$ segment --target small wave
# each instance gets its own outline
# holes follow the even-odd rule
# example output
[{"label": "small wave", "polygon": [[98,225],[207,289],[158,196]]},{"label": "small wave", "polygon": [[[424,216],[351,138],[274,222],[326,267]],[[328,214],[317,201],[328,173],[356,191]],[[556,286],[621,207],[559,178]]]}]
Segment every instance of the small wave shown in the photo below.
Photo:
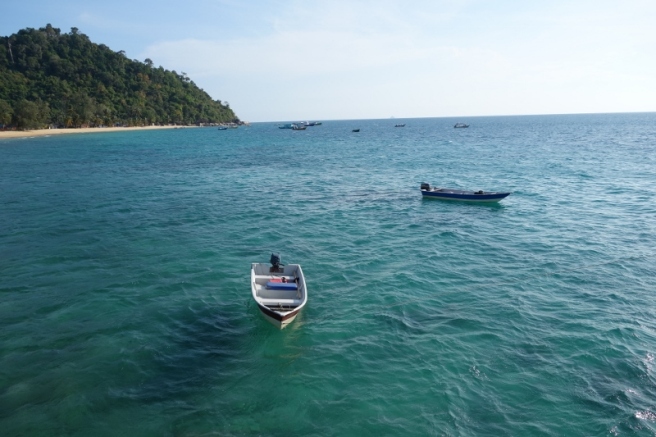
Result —
[{"label": "small wave", "polygon": [[650,371],[652,370],[654,363],[654,355],[650,353],[647,353],[644,359],[644,364],[646,369]]},{"label": "small wave", "polygon": [[469,369],[470,374],[476,379],[483,380],[488,380],[487,375],[479,370],[476,365],[472,365]]},{"label": "small wave", "polygon": [[639,411],[635,413],[635,417],[638,419],[643,420],[656,421],[656,414],[648,410],[646,411]]}]

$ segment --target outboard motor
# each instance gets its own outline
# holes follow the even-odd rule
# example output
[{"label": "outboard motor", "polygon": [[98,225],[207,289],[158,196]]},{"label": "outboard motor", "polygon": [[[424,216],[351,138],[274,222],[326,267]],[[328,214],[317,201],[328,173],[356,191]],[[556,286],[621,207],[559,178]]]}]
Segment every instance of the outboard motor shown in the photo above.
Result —
[{"label": "outboard motor", "polygon": [[430,184],[426,183],[421,183],[420,190],[424,190],[429,191],[431,190]]},{"label": "outboard motor", "polygon": [[271,263],[273,268],[277,270],[281,264],[281,258],[279,254],[273,253],[271,254],[270,263]]}]

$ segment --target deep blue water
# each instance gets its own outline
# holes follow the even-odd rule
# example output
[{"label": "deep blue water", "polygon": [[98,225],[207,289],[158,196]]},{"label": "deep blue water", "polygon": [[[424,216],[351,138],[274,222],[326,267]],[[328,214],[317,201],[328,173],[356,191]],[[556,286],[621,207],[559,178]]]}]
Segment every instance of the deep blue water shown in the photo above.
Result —
[{"label": "deep blue water", "polygon": [[[656,287],[656,114],[627,114],[330,121],[303,131],[279,130],[274,122],[225,131],[207,128],[74,135],[0,141],[0,429],[7,436],[243,436],[343,436],[656,435]],[[266,262],[275,250],[285,262],[302,264],[309,289],[309,304],[288,328],[280,332],[263,319],[250,298],[249,271],[251,262]],[[420,182],[455,188],[513,191],[512,195],[493,206],[421,199]],[[470,123],[469,129],[452,129],[457,121]]]}]

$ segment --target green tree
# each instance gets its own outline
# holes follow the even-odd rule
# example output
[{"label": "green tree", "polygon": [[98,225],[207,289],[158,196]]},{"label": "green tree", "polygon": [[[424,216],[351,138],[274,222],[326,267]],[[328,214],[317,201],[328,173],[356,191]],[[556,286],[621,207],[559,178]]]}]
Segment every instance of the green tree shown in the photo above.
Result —
[{"label": "green tree", "polygon": [[42,124],[40,118],[41,115],[39,105],[33,102],[23,99],[16,106],[14,110],[14,119],[17,127],[22,130],[27,130],[42,127]]},{"label": "green tree", "polygon": [[0,100],[0,125],[3,127],[10,124],[13,116],[13,111],[9,103],[4,100]]},{"label": "green tree", "polygon": [[83,92],[77,92],[70,101],[70,112],[74,127],[81,127],[85,125],[90,125],[92,120],[96,119],[96,113],[97,105],[94,99]]}]

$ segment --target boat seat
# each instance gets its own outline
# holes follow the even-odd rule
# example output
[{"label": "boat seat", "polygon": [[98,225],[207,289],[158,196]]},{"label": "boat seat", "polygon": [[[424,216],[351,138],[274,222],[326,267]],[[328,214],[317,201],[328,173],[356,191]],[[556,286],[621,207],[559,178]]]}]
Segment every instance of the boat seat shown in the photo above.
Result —
[{"label": "boat seat", "polygon": [[291,311],[295,310],[298,306],[280,305],[274,304],[272,305],[267,305],[266,307],[272,310],[277,311]]},{"label": "boat seat", "polygon": [[301,304],[302,301],[299,299],[285,299],[265,298],[260,298],[259,301],[263,304],[267,306],[273,305],[276,306],[286,306],[295,307]]},{"label": "boat seat", "polygon": [[271,275],[255,275],[254,278],[257,279],[270,279],[271,277]]},{"label": "boat seat", "polygon": [[269,281],[266,285],[267,290],[268,289],[275,290],[296,290],[298,289],[298,285],[294,282],[283,282]]}]

